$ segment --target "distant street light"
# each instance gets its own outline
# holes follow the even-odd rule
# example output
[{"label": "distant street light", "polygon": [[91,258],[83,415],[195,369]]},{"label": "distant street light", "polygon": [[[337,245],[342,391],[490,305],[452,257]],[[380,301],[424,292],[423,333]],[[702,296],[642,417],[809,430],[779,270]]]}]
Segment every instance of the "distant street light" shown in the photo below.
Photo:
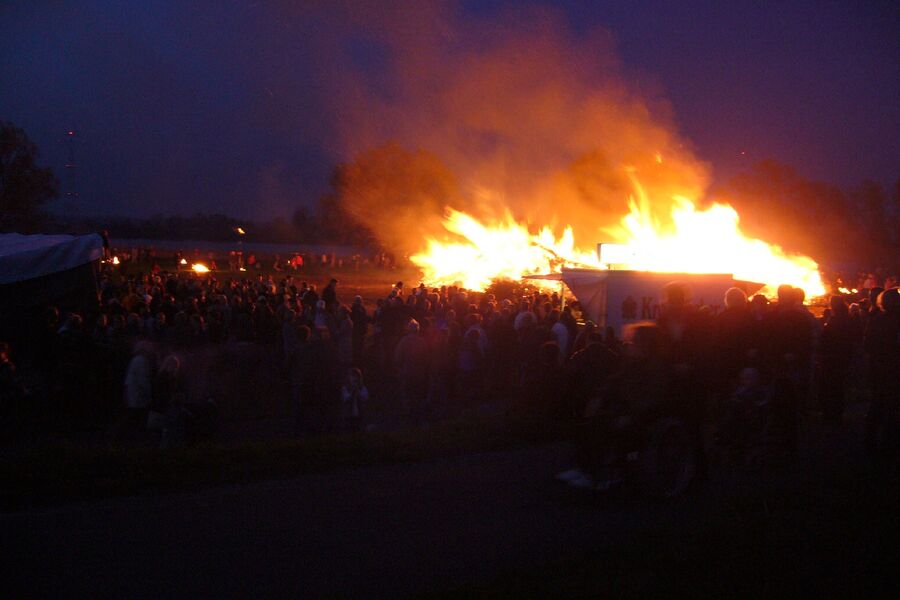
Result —
[{"label": "distant street light", "polygon": [[242,246],[243,238],[246,234],[246,231],[242,227],[238,226],[232,229],[238,236],[237,243],[238,247],[237,254],[237,265],[242,272],[246,270],[243,266],[243,248]]}]

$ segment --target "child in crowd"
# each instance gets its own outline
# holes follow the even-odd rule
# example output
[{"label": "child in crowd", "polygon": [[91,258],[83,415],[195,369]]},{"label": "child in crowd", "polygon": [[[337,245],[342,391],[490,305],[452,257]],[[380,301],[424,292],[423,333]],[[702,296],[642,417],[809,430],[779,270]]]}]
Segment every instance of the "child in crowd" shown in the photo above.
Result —
[{"label": "child in crowd", "polygon": [[355,433],[361,431],[361,415],[369,396],[368,391],[364,384],[361,371],[357,368],[350,368],[347,372],[346,380],[341,390],[341,430],[350,433]]}]

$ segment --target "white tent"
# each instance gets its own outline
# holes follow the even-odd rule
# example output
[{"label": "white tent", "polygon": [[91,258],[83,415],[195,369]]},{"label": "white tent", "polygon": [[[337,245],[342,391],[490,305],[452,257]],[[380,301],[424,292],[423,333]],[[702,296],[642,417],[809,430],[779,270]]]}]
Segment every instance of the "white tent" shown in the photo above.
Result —
[{"label": "white tent", "polygon": [[708,306],[714,315],[723,309],[725,291],[736,285],[753,294],[762,284],[735,281],[731,274],[660,273],[623,270],[573,269],[564,268],[561,273],[531,276],[526,279],[563,281],[580,302],[584,315],[602,327],[613,327],[617,334],[621,333],[622,326],[639,321],[659,318],[663,290],[666,284],[676,281],[686,285],[689,296],[688,300],[697,306]]},{"label": "white tent", "polygon": [[103,241],[100,235],[94,234],[80,236],[60,235],[26,235],[15,233],[0,234],[0,285],[12,284],[69,270],[101,259],[103,254]]},{"label": "white tent", "polygon": [[97,278],[100,260],[103,256],[103,238],[96,234],[80,236],[56,235],[26,235],[11,233],[0,235],[0,338],[12,343],[22,349],[33,341],[35,332],[42,326],[48,307],[55,307],[63,313],[71,311],[83,315],[88,315],[97,310],[99,298]]}]

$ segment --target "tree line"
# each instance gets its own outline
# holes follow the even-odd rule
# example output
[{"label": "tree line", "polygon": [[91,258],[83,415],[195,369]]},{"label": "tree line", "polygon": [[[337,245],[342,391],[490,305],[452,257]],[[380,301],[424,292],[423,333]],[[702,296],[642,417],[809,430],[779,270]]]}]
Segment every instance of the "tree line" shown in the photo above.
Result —
[{"label": "tree line", "polygon": [[[373,211],[390,211],[393,219],[404,222],[405,238],[421,239],[415,226],[424,227],[430,215],[440,215],[442,207],[428,205],[453,196],[452,176],[436,157],[421,151],[412,152],[391,143],[335,167],[329,191],[318,198],[312,207],[299,206],[290,218],[275,217],[266,221],[241,220],[224,214],[158,215],[144,218],[55,216],[44,209],[59,195],[59,181],[50,168],[38,165],[38,149],[24,131],[11,123],[0,121],[0,231],[71,233],[107,230],[115,237],[181,240],[236,241],[242,228],[244,241],[280,243],[333,243],[371,247],[404,241],[398,235],[377,236],[368,224],[377,219]],[[737,175],[710,195],[727,200],[738,210],[745,233],[781,245],[790,252],[808,254],[824,265],[895,268],[900,252],[900,178],[891,190],[876,182],[865,181],[849,190],[805,178],[793,167],[768,159]]]}]

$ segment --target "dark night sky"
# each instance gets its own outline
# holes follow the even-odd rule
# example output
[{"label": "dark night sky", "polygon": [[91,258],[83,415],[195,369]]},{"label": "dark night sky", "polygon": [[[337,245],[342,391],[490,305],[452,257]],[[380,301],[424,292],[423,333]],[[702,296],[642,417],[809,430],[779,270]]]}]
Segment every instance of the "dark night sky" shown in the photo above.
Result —
[{"label": "dark night sky", "polygon": [[[309,202],[326,189],[331,166],[345,158],[334,140],[335,113],[330,96],[338,88],[334,74],[349,63],[377,79],[384,59],[353,26],[341,24],[330,8],[294,8],[297,3],[226,1],[217,2],[49,1],[5,2],[0,10],[0,118],[21,125],[39,146],[43,161],[62,175],[66,158],[65,131],[73,127],[80,133],[77,148],[79,206],[57,208],[91,215],[216,212],[260,218],[272,213],[289,215],[297,203]],[[805,176],[847,186],[868,178],[890,185],[900,173],[900,6],[892,2],[575,2],[557,3],[574,36],[605,27],[612,33],[626,79],[663,88],[681,131],[721,180],[761,158],[773,158],[796,166]],[[516,2],[466,2],[457,10],[460,22],[490,23]]]}]

